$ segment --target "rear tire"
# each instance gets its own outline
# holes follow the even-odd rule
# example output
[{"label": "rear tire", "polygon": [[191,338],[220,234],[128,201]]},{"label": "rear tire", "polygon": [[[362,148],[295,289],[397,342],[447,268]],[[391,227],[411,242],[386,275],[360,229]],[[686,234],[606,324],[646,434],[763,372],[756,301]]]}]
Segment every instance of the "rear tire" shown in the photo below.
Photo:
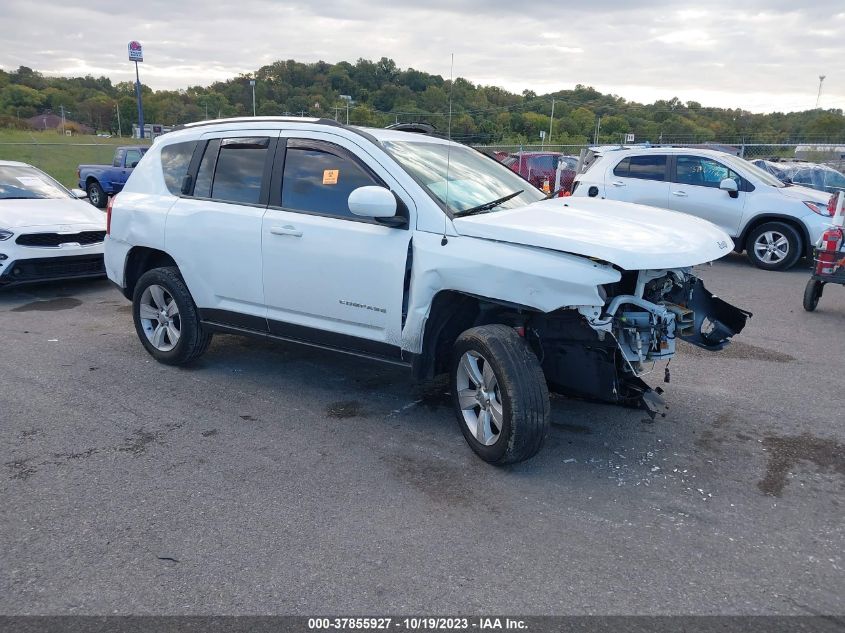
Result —
[{"label": "rear tire", "polygon": [[88,198],[91,204],[100,209],[106,208],[108,200],[107,196],[98,182],[93,181],[88,184],[87,189]]},{"label": "rear tire", "polygon": [[212,339],[212,333],[202,330],[198,310],[177,268],[173,267],[151,269],[142,275],[136,284],[133,296],[132,314],[137,334],[144,348],[159,362],[170,365],[183,365],[194,361],[206,351]]},{"label": "rear tire", "polygon": [[746,242],[746,253],[749,260],[756,266],[764,270],[781,271],[791,268],[800,258],[802,250],[802,240],[797,230],[790,225],[780,222],[767,222],[751,230]]},{"label": "rear tire", "polygon": [[803,306],[806,311],[811,312],[815,310],[819,302],[820,297],[822,296],[824,283],[815,279],[809,279],[806,285],[803,300]]},{"label": "rear tire", "polygon": [[498,466],[522,461],[536,455],[548,433],[550,414],[549,395],[544,375],[536,357],[526,342],[511,327],[504,325],[489,325],[466,330],[457,340],[454,346],[450,377],[455,410],[462,433],[474,452],[485,461]]}]

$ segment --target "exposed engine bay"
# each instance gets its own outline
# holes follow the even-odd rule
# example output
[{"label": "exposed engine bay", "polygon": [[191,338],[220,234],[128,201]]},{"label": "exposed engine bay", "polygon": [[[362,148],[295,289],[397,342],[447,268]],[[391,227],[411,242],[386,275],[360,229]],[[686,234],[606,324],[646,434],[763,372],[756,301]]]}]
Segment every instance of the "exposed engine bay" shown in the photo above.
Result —
[{"label": "exposed engine bay", "polygon": [[[534,317],[526,334],[536,349],[548,381],[553,388],[566,394],[642,407],[654,418],[663,405],[659,388],[653,390],[640,377],[654,370],[658,361],[669,360],[675,354],[677,338],[709,350],[719,350],[729,344],[731,337],[743,329],[751,313],[730,305],[707,291],[700,279],[691,274],[689,269],[624,271],[620,282],[600,288],[606,303],[601,308],[583,307],[577,311],[565,310]],[[664,371],[664,381],[669,382],[668,361]]]}]

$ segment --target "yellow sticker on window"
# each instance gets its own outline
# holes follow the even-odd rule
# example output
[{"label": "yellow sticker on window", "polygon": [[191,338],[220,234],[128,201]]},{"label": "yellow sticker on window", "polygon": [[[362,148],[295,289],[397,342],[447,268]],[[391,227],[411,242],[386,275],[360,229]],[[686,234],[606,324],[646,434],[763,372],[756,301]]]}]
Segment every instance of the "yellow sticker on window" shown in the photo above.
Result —
[{"label": "yellow sticker on window", "polygon": [[323,181],[322,181],[324,185],[333,185],[337,184],[339,175],[339,170],[324,170],[323,175]]}]

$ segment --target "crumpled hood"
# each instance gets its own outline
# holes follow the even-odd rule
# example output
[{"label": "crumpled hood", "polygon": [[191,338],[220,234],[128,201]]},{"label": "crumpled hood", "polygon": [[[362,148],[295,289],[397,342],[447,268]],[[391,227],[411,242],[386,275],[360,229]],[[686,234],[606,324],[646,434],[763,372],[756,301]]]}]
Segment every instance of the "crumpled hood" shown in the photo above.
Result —
[{"label": "crumpled hood", "polygon": [[55,226],[96,225],[105,229],[106,214],[86,201],[68,198],[61,199],[21,199],[0,200],[0,228],[11,229],[26,227]]},{"label": "crumpled hood", "polygon": [[461,235],[550,249],[604,260],[627,270],[657,269],[687,267],[721,258],[732,250],[733,242],[727,233],[708,221],[688,215],[648,206],[601,199],[567,197],[541,201],[522,207],[454,219],[453,223],[457,233]]}]

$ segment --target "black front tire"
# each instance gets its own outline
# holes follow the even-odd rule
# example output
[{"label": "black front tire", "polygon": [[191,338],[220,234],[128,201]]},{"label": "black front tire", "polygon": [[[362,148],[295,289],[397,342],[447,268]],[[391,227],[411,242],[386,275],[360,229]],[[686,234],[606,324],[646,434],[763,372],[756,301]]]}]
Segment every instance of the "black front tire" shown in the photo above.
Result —
[{"label": "black front tire", "polygon": [[[781,222],[767,222],[751,230],[746,241],[746,254],[751,263],[760,269],[774,271],[784,271],[794,266],[801,256],[802,252],[802,239],[797,230],[788,224]],[[785,256],[775,259],[780,256],[776,253],[771,261],[765,261],[765,250],[762,254],[757,250],[758,242],[764,242],[767,234],[774,237],[781,236],[787,240],[787,250]]]},{"label": "black front tire", "polygon": [[[212,334],[202,329],[198,310],[185,283],[176,267],[164,267],[150,270],[140,277],[134,289],[132,311],[136,332],[144,348],[159,362],[170,365],[185,365],[197,359],[206,351],[212,340]],[[150,340],[143,326],[140,313],[141,307],[141,299],[146,289],[155,285],[160,286],[172,297],[178,307],[180,336],[178,341],[172,349],[165,351],[156,348]]]},{"label": "black front tire", "polygon": [[[550,401],[546,381],[538,359],[524,339],[519,336],[512,327],[497,324],[472,328],[461,334],[454,345],[450,376],[454,407],[462,433],[473,451],[484,460],[494,465],[504,465],[523,461],[532,457],[538,452],[548,434],[550,426]],[[461,405],[458,381],[459,366],[463,357],[469,352],[478,355],[484,363],[489,363],[497,382],[496,393],[500,401],[503,419],[495,441],[489,445],[482,443],[474,436],[467,423]]]},{"label": "black front tire", "polygon": [[87,189],[88,198],[91,204],[100,209],[106,208],[108,200],[108,198],[104,191],[98,182],[93,181],[88,184]]},{"label": "black front tire", "polygon": [[803,306],[806,311],[811,312],[815,310],[823,293],[824,282],[814,279],[809,279],[806,285],[803,300]]}]

